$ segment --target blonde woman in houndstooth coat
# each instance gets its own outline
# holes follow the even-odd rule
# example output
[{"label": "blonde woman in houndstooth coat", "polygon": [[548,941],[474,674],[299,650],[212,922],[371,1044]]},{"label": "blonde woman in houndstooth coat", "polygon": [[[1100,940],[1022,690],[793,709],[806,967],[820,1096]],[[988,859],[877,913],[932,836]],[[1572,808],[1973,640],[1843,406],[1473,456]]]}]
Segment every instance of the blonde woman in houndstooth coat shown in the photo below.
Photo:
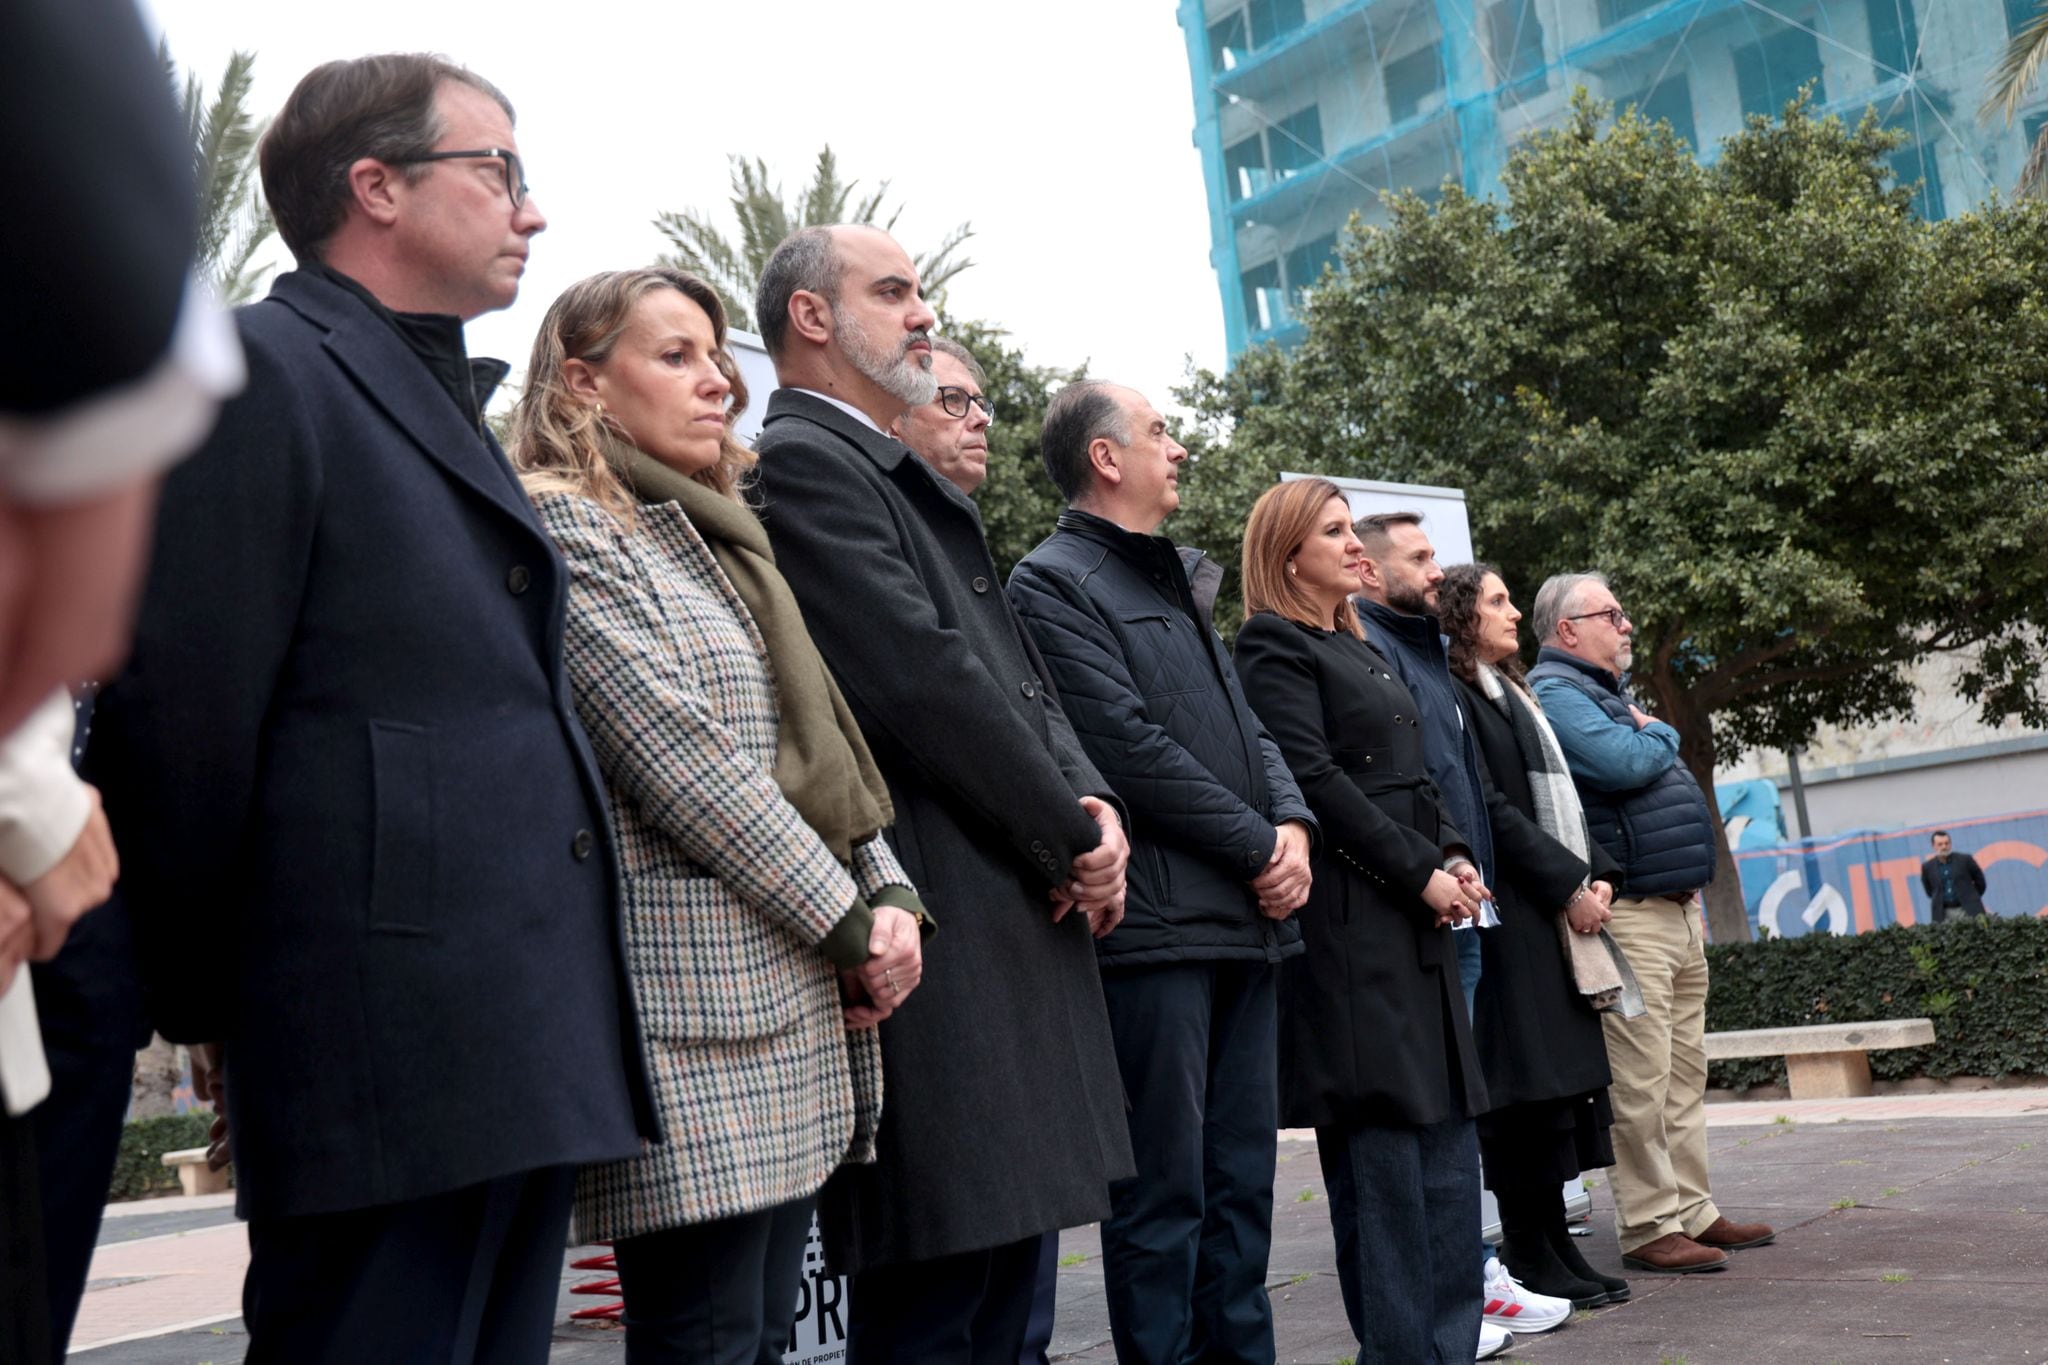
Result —
[{"label": "blonde woman in houndstooth coat", "polygon": [[579,1236],[614,1240],[625,1303],[628,1361],[734,1365],[779,1362],[795,1308],[801,1259],[817,1191],[840,1163],[872,1161],[882,1098],[876,1025],[904,1003],[919,982],[927,915],[880,831],[892,819],[886,790],[774,564],[765,534],[736,489],[753,458],[729,432],[746,395],[725,346],[726,317],[714,291],[682,271],[652,269],[602,274],[575,284],[552,305],[536,342],[515,423],[514,456],[530,495],[571,568],[564,657],[579,711],[607,780],[617,831],[629,974],[665,1137],[638,1158],[586,1169],[576,1195]]}]

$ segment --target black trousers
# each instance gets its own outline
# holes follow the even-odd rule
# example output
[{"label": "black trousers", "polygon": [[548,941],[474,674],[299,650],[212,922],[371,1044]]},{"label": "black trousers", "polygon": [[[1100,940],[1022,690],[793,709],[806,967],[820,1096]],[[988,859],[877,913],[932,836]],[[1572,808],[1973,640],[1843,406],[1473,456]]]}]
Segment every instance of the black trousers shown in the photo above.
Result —
[{"label": "black trousers", "polygon": [[0,1112],[0,1361],[40,1364],[53,1356],[48,1325],[40,1203],[32,1114],[10,1119]]},{"label": "black trousers", "polygon": [[1269,1365],[1275,1358],[1272,1313],[1265,1283],[1270,1251],[1278,1120],[1277,1063],[1277,970],[1263,961],[1217,961],[1105,970],[1103,990],[1129,1106],[1128,1122],[1138,1173],[1111,1185],[1112,1215],[1101,1228],[1107,1305],[1118,1359],[1131,1365],[1178,1365],[1185,1360]]},{"label": "black trousers", "polygon": [[556,1314],[574,1185],[574,1168],[552,1167],[493,1180],[447,1194],[364,1210],[251,1221],[248,1229],[251,1257],[243,1294],[244,1318],[250,1334],[249,1365],[546,1365]]},{"label": "black trousers", "polygon": [[1018,1365],[1048,1365],[1048,1353],[1055,1326],[1057,1293],[1057,1272],[1059,1253],[1059,1233],[1055,1231],[1041,1235],[1035,1279],[1033,1299]]},{"label": "black trousers", "polygon": [[876,1268],[855,1276],[849,1289],[851,1303],[847,1362],[854,1365],[1016,1365],[1031,1312],[1042,1239],[1036,1236],[986,1250]]},{"label": "black trousers", "polygon": [[51,1095],[32,1113],[42,1198],[52,1360],[61,1360],[82,1300],[109,1190],[133,1083],[135,1049],[64,1038],[54,1031],[45,1036],[52,1081]]},{"label": "black trousers", "polygon": [[809,1196],[769,1209],[619,1240],[613,1245],[625,1306],[626,1365],[779,1365],[789,1342],[815,1197]]}]

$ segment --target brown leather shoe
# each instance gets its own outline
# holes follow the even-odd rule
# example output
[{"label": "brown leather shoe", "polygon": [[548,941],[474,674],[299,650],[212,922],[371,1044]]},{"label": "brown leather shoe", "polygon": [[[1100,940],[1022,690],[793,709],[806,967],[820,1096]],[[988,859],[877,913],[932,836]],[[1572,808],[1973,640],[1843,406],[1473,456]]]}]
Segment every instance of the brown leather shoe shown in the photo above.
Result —
[{"label": "brown leather shoe", "polygon": [[1702,1245],[1726,1250],[1747,1249],[1767,1244],[1775,1240],[1775,1231],[1768,1225],[1761,1223],[1734,1223],[1722,1215],[1705,1230],[1693,1236],[1692,1240]]},{"label": "brown leather shoe", "polygon": [[1650,1273],[1685,1274],[1722,1270],[1728,1261],[1726,1252],[1713,1247],[1704,1246],[1680,1233],[1671,1233],[1658,1238],[1623,1255],[1622,1260],[1625,1267]]}]

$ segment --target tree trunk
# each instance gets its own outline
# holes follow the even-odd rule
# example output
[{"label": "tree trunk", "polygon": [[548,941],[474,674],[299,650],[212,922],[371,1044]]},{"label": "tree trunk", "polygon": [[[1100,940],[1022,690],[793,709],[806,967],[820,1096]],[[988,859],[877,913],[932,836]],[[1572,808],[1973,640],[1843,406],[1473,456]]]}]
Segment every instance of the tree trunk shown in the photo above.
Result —
[{"label": "tree trunk", "polygon": [[1707,930],[1712,941],[1725,944],[1751,941],[1752,934],[1737,870],[1715,793],[1716,746],[1711,714],[1689,704],[1689,698],[1665,676],[1655,676],[1649,681],[1656,696],[1658,715],[1680,731],[1680,759],[1692,773],[1706,799],[1712,829],[1715,871],[1713,880],[1703,892]]},{"label": "tree trunk", "polygon": [[183,1048],[167,1041],[159,1035],[153,1035],[150,1043],[137,1054],[129,1117],[135,1119],[163,1116],[174,1112],[174,1093],[185,1080],[187,1064]]}]

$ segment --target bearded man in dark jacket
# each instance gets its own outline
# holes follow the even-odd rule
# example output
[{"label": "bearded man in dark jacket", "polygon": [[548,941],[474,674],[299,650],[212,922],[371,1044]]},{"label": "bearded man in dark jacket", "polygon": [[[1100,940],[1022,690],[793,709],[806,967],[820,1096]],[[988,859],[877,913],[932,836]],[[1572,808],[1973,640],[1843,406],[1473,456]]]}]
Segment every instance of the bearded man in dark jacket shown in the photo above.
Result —
[{"label": "bearded man in dark jacket", "polygon": [[1177,469],[1187,454],[1143,395],[1109,383],[1081,382],[1063,389],[1049,406],[1041,437],[1046,468],[1070,503],[1050,537],[1017,565],[1007,591],[1052,673],[1064,710],[1089,757],[1132,814],[1132,846],[1125,919],[1097,945],[1139,1172],[1111,1186],[1113,1212],[1102,1229],[1109,1312],[1120,1361],[1274,1360],[1271,1310],[1265,1290],[1277,1132],[1277,963],[1301,951],[1300,930],[1287,918],[1307,898],[1314,821],[1281,755],[1243,699],[1236,674],[1209,619],[1222,568],[1154,533],[1178,503]]}]

